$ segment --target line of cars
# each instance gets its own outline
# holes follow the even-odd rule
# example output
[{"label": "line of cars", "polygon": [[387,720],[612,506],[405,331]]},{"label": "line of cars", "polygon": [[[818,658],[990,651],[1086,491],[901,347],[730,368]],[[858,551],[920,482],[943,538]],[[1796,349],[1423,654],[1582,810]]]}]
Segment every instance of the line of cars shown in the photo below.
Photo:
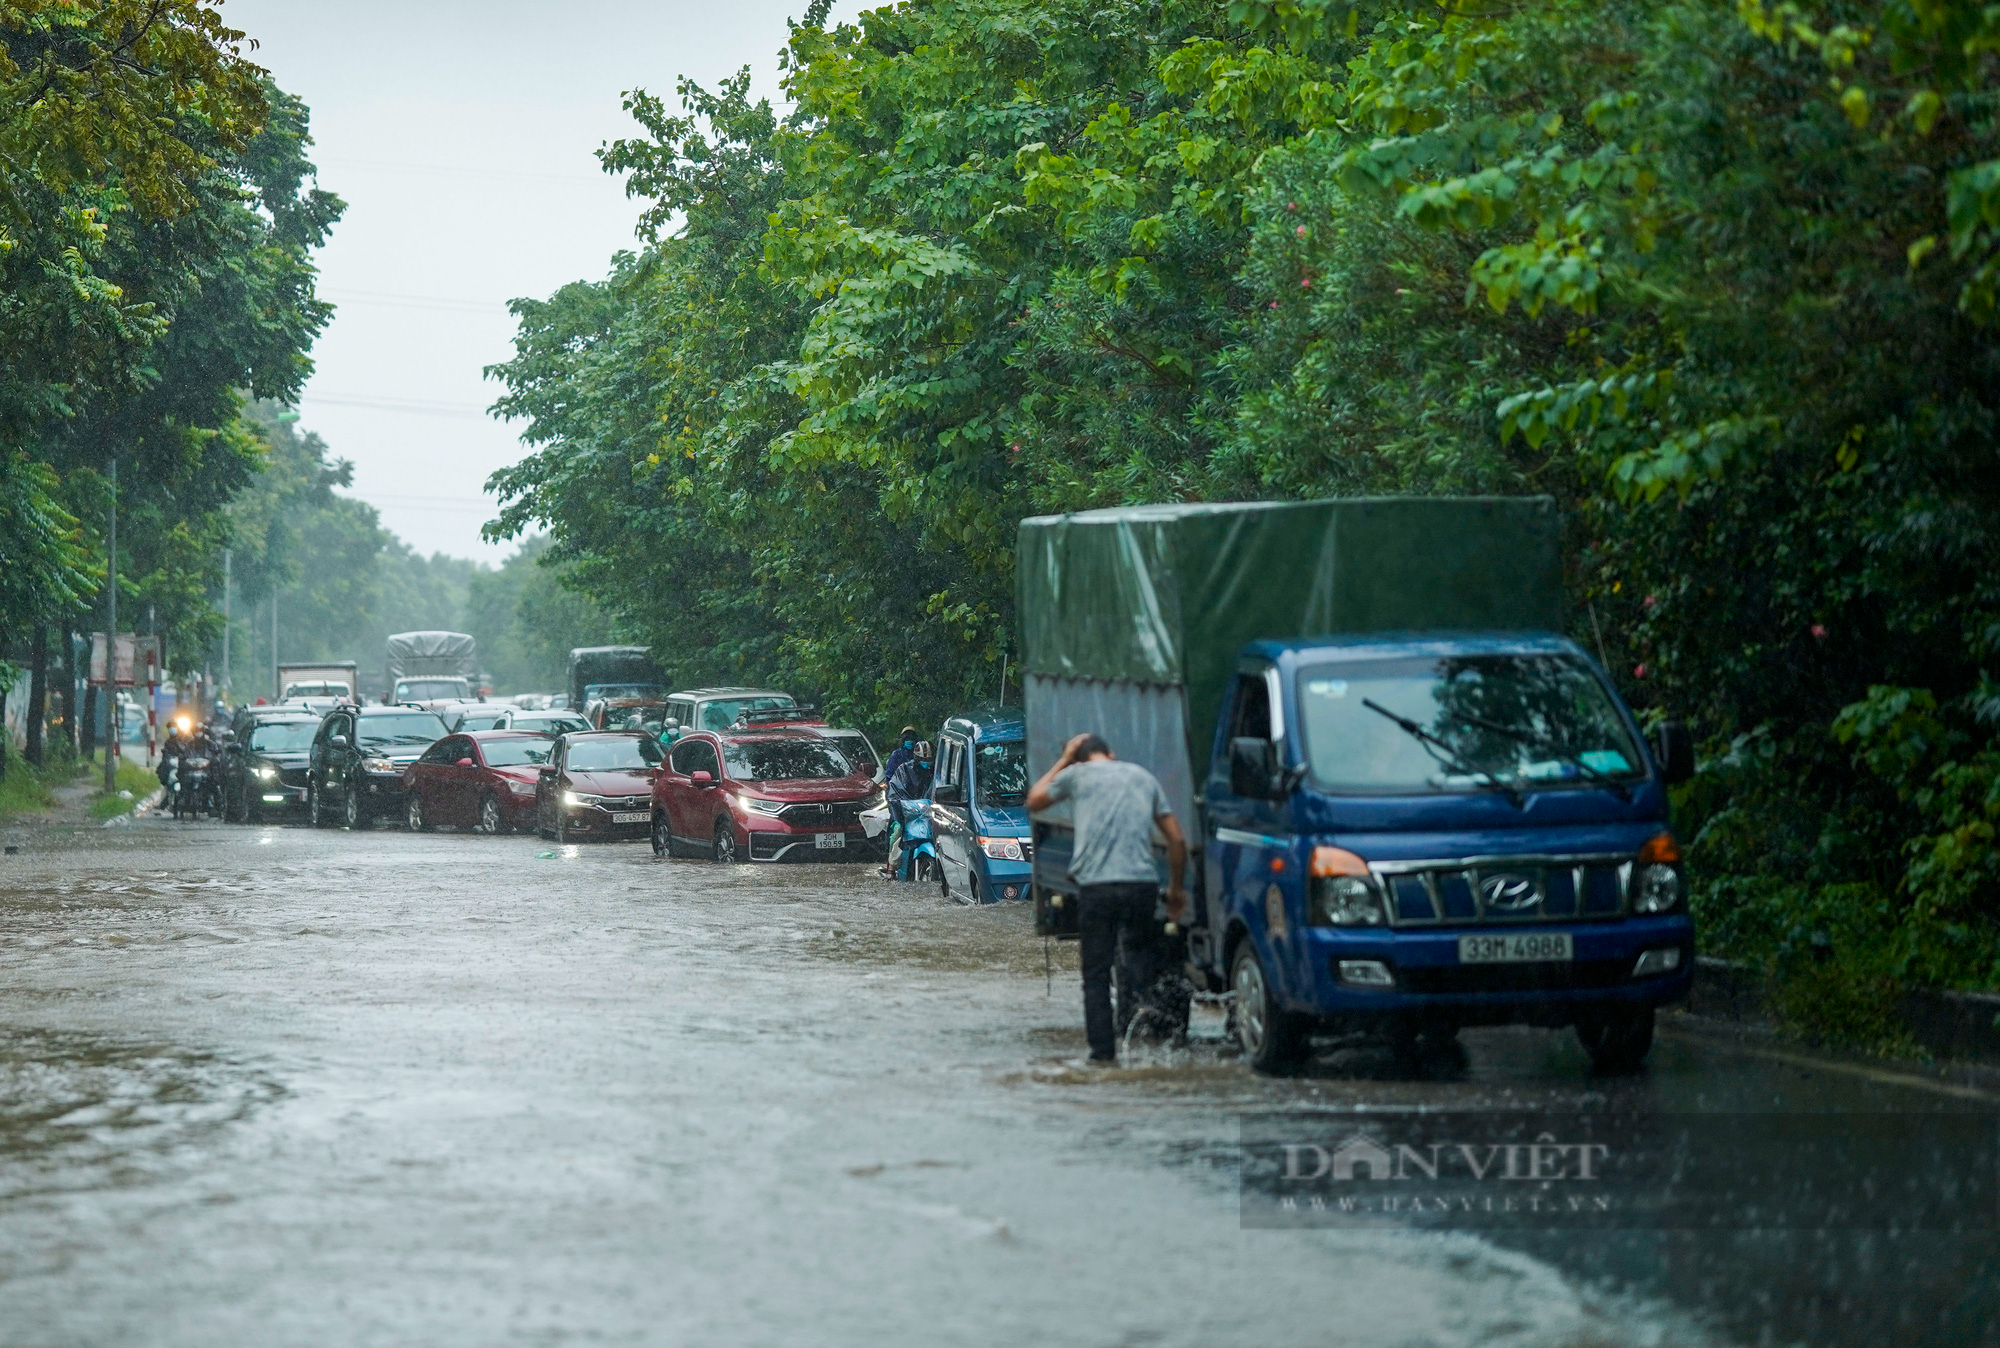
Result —
[{"label": "line of cars", "polygon": [[659,856],[707,856],[719,861],[866,858],[881,854],[860,825],[860,812],[880,803],[879,760],[863,732],[830,726],[786,695],[746,689],[711,689],[674,697],[674,709],[700,730],[662,721],[658,728],[593,730],[572,713],[516,709],[452,713],[421,706],[341,704],[321,716],[296,706],[246,708],[237,718],[223,764],[224,817],[241,823],[303,813],[314,826],[360,828],[386,818],[421,832],[443,825],[495,833],[532,830],[557,841],[648,837]]}]

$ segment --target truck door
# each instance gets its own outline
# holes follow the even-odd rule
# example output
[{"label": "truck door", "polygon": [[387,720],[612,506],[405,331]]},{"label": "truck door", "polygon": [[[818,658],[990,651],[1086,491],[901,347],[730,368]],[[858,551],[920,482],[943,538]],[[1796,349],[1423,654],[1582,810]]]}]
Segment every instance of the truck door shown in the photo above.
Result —
[{"label": "truck door", "polygon": [[942,736],[938,742],[935,778],[930,809],[934,846],[947,883],[953,892],[970,896],[972,892],[970,849],[972,828],[970,803],[971,775],[967,741],[954,736]]},{"label": "truck door", "polygon": [[1295,928],[1304,919],[1303,879],[1295,862],[1284,802],[1238,795],[1230,781],[1229,746],[1237,738],[1282,741],[1278,676],[1274,668],[1264,666],[1240,670],[1232,688],[1222,734],[1205,787],[1208,836],[1204,847],[1210,928],[1220,939],[1234,918],[1243,921],[1257,945],[1267,973],[1281,996],[1303,986],[1299,964],[1303,944],[1295,939]]}]

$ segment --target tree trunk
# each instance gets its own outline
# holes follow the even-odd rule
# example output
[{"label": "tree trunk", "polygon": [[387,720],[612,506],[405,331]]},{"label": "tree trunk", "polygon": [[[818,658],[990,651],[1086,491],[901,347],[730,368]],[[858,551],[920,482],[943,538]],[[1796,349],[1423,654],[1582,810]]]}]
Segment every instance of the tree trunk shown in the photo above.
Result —
[{"label": "tree trunk", "polygon": [[27,713],[25,756],[37,769],[43,766],[47,699],[47,628],[38,624],[33,631],[30,662],[30,686]]}]

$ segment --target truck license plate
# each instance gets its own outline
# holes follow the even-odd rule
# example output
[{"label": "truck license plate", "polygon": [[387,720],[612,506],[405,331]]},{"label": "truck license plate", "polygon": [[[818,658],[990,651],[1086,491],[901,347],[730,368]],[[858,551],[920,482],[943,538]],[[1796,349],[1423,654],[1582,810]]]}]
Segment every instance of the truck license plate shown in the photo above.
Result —
[{"label": "truck license plate", "polygon": [[1572,936],[1565,932],[1514,932],[1505,934],[1460,936],[1458,951],[1460,964],[1483,964],[1537,962],[1567,962],[1573,959]]},{"label": "truck license plate", "polygon": [[819,833],[815,835],[815,849],[844,849],[847,842],[846,833]]},{"label": "truck license plate", "polygon": [[618,812],[613,814],[612,819],[615,824],[627,824],[645,822],[649,821],[650,815],[646,812]]}]

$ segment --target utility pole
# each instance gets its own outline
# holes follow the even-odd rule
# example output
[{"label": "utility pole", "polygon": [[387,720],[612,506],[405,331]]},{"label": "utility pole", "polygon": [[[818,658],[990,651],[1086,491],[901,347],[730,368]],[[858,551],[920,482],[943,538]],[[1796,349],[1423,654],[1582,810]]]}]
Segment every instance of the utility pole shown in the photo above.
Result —
[{"label": "utility pole", "polygon": [[117,609],[117,459],[112,457],[109,469],[110,505],[107,554],[108,609],[106,655],[106,683],[101,695],[107,702],[107,724],[109,728],[105,750],[104,789],[107,794],[115,792],[120,718],[116,699],[118,686],[116,660],[118,626]]},{"label": "utility pole", "polygon": [[231,602],[232,580],[232,550],[225,549],[224,606],[225,627],[223,634],[222,657],[222,687],[225,692],[233,692],[231,673]]},{"label": "utility pole", "polygon": [[273,678],[273,693],[272,700],[274,704],[282,700],[279,674],[278,637],[278,590],[274,584],[271,596],[271,655]]}]

